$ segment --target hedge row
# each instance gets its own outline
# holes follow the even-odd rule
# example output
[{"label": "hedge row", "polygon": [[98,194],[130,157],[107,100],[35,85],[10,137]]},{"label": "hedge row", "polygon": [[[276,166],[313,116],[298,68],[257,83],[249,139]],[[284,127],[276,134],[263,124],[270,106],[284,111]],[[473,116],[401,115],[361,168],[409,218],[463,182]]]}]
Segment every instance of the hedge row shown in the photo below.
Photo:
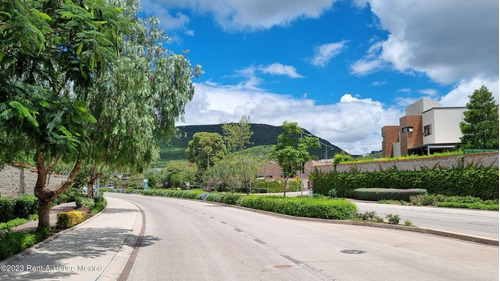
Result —
[{"label": "hedge row", "polygon": [[72,210],[74,211],[65,212],[61,212],[57,214],[57,220],[56,227],[60,229],[64,229],[72,227],[86,220],[87,213],[86,211],[76,210]]},{"label": "hedge row", "polygon": [[249,208],[285,214],[294,216],[342,220],[351,218],[356,214],[357,210],[356,205],[343,199],[328,199],[304,197],[295,198],[291,197],[261,196],[243,196],[238,201],[238,205]]},{"label": "hedge row", "polygon": [[[194,199],[206,201],[217,202],[241,206],[256,209],[296,216],[329,219],[350,219],[355,215],[357,210],[356,205],[343,199],[316,198],[308,197],[297,197],[293,198],[289,197],[256,195],[244,195],[227,193],[209,192],[201,190],[176,190],[154,189],[152,190],[137,190],[127,193],[141,194],[145,195],[173,197]],[[108,190],[114,192],[121,192],[117,190]]]},{"label": "hedge row", "polygon": [[496,168],[472,167],[448,169],[428,169],[420,171],[398,171],[396,168],[390,171],[361,173],[357,171],[346,173],[323,173],[316,171],[311,174],[310,178],[314,179],[314,192],[323,195],[328,195],[328,190],[335,189],[339,197],[351,197],[353,190],[360,188],[383,188],[406,189],[426,189],[429,194],[442,194],[448,196],[471,196],[480,198],[484,200],[495,199],[499,199],[499,170]]},{"label": "hedge row", "polygon": [[352,198],[362,200],[378,201],[381,200],[397,200],[410,201],[410,197],[420,195],[426,195],[427,191],[424,189],[394,189],[372,188],[362,188],[358,189],[355,189],[352,194]]},{"label": "hedge row", "polygon": [[16,218],[23,218],[28,219],[30,215],[37,213],[38,209],[38,200],[35,196],[31,195],[22,195],[16,199],[8,198],[0,198],[0,222],[6,222]]}]

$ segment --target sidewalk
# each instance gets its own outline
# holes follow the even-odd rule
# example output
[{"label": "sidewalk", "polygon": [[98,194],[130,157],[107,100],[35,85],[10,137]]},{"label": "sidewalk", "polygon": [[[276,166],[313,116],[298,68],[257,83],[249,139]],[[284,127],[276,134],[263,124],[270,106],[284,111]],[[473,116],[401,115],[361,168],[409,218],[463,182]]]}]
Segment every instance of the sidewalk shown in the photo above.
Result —
[{"label": "sidewalk", "polygon": [[[53,236],[31,249],[0,262],[0,275],[3,280],[58,280],[62,279],[81,280],[116,280],[122,271],[132,251],[142,224],[142,217],[138,207],[131,203],[117,198],[106,198],[108,202],[107,208],[102,212],[81,224]],[[62,209],[70,206],[61,206]],[[59,209],[54,209],[54,214]],[[33,222],[35,228],[37,222]],[[51,223],[56,221],[51,219]]]}]

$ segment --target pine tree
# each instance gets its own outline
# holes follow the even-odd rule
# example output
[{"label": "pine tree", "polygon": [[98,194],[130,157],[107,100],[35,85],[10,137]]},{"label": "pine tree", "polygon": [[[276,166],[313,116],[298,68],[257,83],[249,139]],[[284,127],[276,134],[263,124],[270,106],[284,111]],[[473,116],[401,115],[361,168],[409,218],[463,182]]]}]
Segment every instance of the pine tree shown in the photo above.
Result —
[{"label": "pine tree", "polygon": [[463,149],[498,149],[499,145],[499,107],[495,103],[493,95],[485,86],[481,86],[481,88],[477,90],[469,97],[469,101],[466,106],[468,110],[464,112],[464,121],[460,123],[460,128],[462,132],[461,142],[458,146]]}]

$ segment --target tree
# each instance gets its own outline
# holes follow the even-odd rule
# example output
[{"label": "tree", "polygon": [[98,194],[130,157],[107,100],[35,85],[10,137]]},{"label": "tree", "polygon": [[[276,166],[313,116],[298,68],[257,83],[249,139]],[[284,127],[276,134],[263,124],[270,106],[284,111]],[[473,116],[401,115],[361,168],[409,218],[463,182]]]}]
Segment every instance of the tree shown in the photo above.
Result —
[{"label": "tree", "polygon": [[[28,146],[19,147],[9,146],[8,149],[31,151],[39,173],[34,193],[40,201],[39,218],[39,227],[49,226],[49,216],[50,202],[66,190],[72,183],[83,164],[90,167],[104,165],[139,169],[154,158],[154,143],[159,137],[172,134],[175,129],[174,120],[183,113],[185,104],[191,99],[194,92],[191,79],[194,75],[190,65],[183,55],[177,55],[164,49],[164,34],[154,27],[156,19],[142,23],[131,17],[138,10],[128,5],[123,9],[106,4],[113,1],[92,0],[70,1],[38,1],[0,0],[1,11],[0,16],[0,101],[0,140],[11,139],[23,139]],[[46,178],[58,161],[73,162],[73,167],[65,184],[57,190],[46,189]],[[117,1],[112,2],[135,5],[137,1]],[[120,11],[127,11],[127,17]],[[202,70],[197,67],[195,73]]]},{"label": "tree", "polygon": [[[88,95],[88,101],[91,106],[90,110],[97,119],[98,123],[89,129],[93,143],[85,163],[92,168],[89,174],[88,189],[91,198],[93,190],[91,187],[106,165],[108,169],[141,172],[153,161],[159,157],[157,145],[159,139],[165,140],[171,137],[175,133],[174,119],[183,114],[185,105],[192,99],[195,90],[190,80],[201,73],[201,69],[198,65],[193,71],[189,62],[184,55],[175,54],[165,48],[170,39],[160,28],[158,19],[154,18],[139,20],[134,17],[135,25],[132,34],[126,37],[120,58],[115,62],[105,76],[106,83],[101,83],[95,92]],[[137,0],[131,9],[131,15],[135,15],[138,9]]]},{"label": "tree", "polygon": [[[50,201],[60,195],[71,185],[81,166],[80,151],[86,150],[90,141],[87,129],[89,124],[97,121],[88,111],[84,96],[103,75],[107,66],[117,58],[117,53],[121,45],[120,35],[131,23],[120,14],[120,10],[101,1],[82,0],[75,4],[70,1],[40,1],[0,0],[0,32],[0,119],[0,132],[8,138],[25,139],[28,147],[8,147],[11,149],[31,151],[37,167],[37,181],[33,192],[39,200],[39,227],[46,227],[50,226],[49,217]],[[59,159],[71,160],[74,164],[66,183],[56,190],[50,190],[46,188],[47,175],[51,172]]]},{"label": "tree", "polygon": [[232,152],[237,151],[244,149],[246,145],[251,143],[250,139],[253,134],[253,131],[251,131],[251,125],[249,124],[250,116],[243,116],[237,124],[233,123],[226,123],[222,125],[222,129],[224,134],[224,140],[226,144],[228,151]]},{"label": "tree", "polygon": [[464,112],[464,121],[460,123],[460,128],[462,132],[461,143],[457,146],[464,149],[498,149],[499,145],[499,120],[498,105],[496,105],[493,95],[485,86],[481,86],[481,88],[474,91],[472,95],[469,96],[469,101],[466,106],[468,110]]},{"label": "tree", "polygon": [[217,133],[199,132],[193,135],[193,139],[188,143],[188,147],[186,151],[188,157],[188,161],[192,162],[197,164],[199,168],[206,171],[208,167],[212,166],[215,160],[222,160],[226,152],[226,146],[221,135]]},{"label": "tree", "polygon": [[298,170],[300,170],[306,162],[310,160],[308,149],[321,147],[320,146],[319,138],[303,135],[303,130],[298,126],[296,122],[290,122],[285,121],[282,126],[284,132],[277,137],[277,145],[273,145],[273,150],[270,154],[271,158],[277,161],[283,172],[284,184],[283,196],[286,197],[286,190],[289,178],[296,176]]},{"label": "tree", "polygon": [[236,185],[238,185],[244,188],[248,195],[250,192],[249,183],[256,178],[258,170],[262,167],[262,160],[250,154],[234,153],[225,157],[223,160],[215,162],[213,166],[208,169],[204,176],[205,183],[212,185],[218,186],[220,191],[223,187],[228,187],[233,192]]}]

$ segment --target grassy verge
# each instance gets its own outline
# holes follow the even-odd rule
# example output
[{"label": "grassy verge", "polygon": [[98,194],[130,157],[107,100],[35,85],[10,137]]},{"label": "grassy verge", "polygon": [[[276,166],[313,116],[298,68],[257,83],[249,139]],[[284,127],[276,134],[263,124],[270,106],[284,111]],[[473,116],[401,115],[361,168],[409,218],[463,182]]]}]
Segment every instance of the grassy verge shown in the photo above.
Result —
[{"label": "grassy verge", "polygon": [[21,218],[17,218],[4,223],[0,223],[0,230],[6,229],[10,229],[23,224],[27,223],[31,221],[38,220],[38,215],[36,214],[32,214],[34,215],[29,215],[29,218],[27,219]]},{"label": "grassy verge", "polygon": [[47,227],[39,230],[26,232],[24,231],[14,231],[10,230],[4,231],[0,231],[0,260],[4,259],[38,243],[42,241],[51,235],[51,231]]}]

